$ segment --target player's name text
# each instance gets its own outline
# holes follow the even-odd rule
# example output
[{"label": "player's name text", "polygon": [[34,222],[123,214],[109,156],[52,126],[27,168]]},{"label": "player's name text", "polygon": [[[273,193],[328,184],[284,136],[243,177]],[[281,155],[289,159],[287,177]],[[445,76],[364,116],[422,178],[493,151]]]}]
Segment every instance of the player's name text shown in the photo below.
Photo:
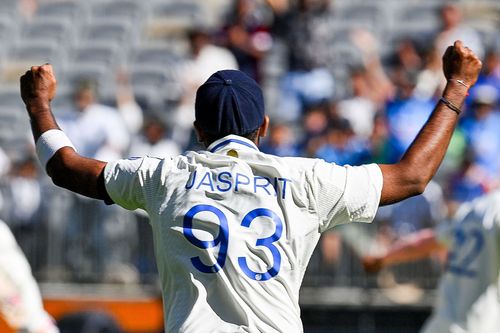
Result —
[{"label": "player's name text", "polygon": [[185,186],[185,190],[199,190],[224,193],[229,191],[238,192],[246,192],[250,191],[259,195],[279,196],[284,200],[291,187],[292,180],[286,178],[276,177],[250,176],[240,173],[233,173],[226,171],[218,173],[213,173],[209,171],[202,173],[194,171],[188,180]]}]

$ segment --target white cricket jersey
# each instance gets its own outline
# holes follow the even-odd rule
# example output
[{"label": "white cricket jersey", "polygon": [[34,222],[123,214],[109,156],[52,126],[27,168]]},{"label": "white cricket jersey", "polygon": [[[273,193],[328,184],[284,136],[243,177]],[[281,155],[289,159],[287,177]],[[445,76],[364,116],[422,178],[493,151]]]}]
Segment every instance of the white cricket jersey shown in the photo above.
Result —
[{"label": "white cricket jersey", "polygon": [[[500,301],[498,291],[500,287],[499,275],[500,269],[500,190],[474,201],[463,205],[458,212],[451,226],[438,229],[438,236],[450,249],[446,271],[441,279],[436,307],[432,318],[426,326],[423,332],[428,333],[466,332],[471,333],[494,333],[488,327],[492,327],[492,320],[500,325]],[[496,327],[500,333],[500,326]]]},{"label": "white cricket jersey", "polygon": [[357,167],[342,167],[315,159],[277,157],[260,152],[253,142],[232,134],[211,144],[206,152],[189,152],[184,156],[162,159],[149,157],[117,161],[106,166],[105,173],[106,189],[114,202],[128,209],[142,208],[149,214],[154,236],[156,254],[164,301],[165,329],[169,332],[302,332],[299,304],[299,290],[308,262],[322,232],[336,225],[352,221],[371,222],[377,212],[382,186],[382,173],[376,164]]}]

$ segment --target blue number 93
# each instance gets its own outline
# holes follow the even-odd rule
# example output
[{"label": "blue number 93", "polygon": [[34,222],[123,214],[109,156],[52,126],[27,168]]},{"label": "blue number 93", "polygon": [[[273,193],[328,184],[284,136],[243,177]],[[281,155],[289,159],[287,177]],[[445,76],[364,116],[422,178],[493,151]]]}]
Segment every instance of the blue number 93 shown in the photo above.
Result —
[{"label": "blue number 93", "polygon": [[[207,249],[220,246],[216,262],[214,265],[206,265],[201,261],[199,257],[192,257],[191,262],[196,269],[204,273],[217,273],[224,265],[226,260],[229,240],[229,228],[227,218],[221,210],[211,205],[196,205],[189,210],[184,217],[183,226],[183,231],[186,238],[190,243],[199,248],[203,249]],[[281,256],[278,248],[273,244],[282,237],[283,224],[279,216],[274,212],[265,208],[259,208],[251,211],[244,217],[241,223],[242,227],[249,228],[253,221],[259,217],[266,217],[271,218],[275,225],[275,231],[271,236],[257,240],[255,245],[269,249],[273,258],[273,264],[266,272],[256,272],[251,270],[248,265],[246,257],[238,257],[238,264],[245,275],[254,280],[259,281],[266,281],[274,277],[279,273],[281,266]],[[195,237],[192,230],[194,216],[201,212],[210,212],[216,215],[220,223],[218,236],[210,241],[203,241]]]},{"label": "blue number 93", "polygon": [[[220,244],[219,253],[215,264],[210,266],[203,264],[199,257],[194,257],[190,259],[194,267],[200,271],[206,273],[217,273],[224,265],[227,257],[228,241],[228,234],[229,234],[227,218],[222,211],[215,207],[210,205],[196,205],[189,210],[184,217],[183,230],[185,236],[189,242],[202,249],[214,248]],[[194,216],[199,213],[206,211],[211,212],[218,217],[220,223],[219,234],[213,241],[202,241],[195,237],[192,229]]]}]

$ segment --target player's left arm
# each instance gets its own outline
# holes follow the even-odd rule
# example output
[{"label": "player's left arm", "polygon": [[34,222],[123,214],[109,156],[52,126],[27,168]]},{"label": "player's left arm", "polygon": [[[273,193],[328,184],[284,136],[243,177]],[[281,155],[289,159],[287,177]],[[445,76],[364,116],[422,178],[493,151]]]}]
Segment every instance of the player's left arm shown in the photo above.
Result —
[{"label": "player's left arm", "polygon": [[[105,200],[107,202],[112,202],[105,189],[103,172],[106,165],[105,162],[87,158],[80,156],[72,147],[64,146],[56,151],[54,155],[49,159],[45,167],[48,174],[56,185],[70,190],[88,197]],[[21,96],[26,106],[27,111],[30,118],[31,126],[35,142],[37,142],[42,134],[50,130],[59,130],[59,127],[51,111],[50,104],[51,100],[55,97],[57,84],[52,68],[51,64],[47,64],[40,66],[34,66],[21,77],[20,82]]]}]

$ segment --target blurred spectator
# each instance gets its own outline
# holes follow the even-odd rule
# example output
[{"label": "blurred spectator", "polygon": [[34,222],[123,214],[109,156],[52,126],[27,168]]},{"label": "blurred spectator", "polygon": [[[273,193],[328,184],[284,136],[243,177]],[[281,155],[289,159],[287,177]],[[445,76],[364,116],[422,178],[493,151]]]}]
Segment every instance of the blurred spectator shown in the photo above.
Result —
[{"label": "blurred spectator", "polygon": [[131,134],[136,134],[141,130],[143,123],[143,111],[137,102],[136,102],[133,89],[130,83],[130,79],[127,72],[123,71],[119,71],[117,74],[116,81],[117,86],[116,91],[116,99],[117,109],[121,115],[126,126]]},{"label": "blurred spectator", "polygon": [[435,44],[439,54],[443,55],[447,47],[453,44],[455,40],[460,40],[478,55],[481,60],[484,56],[484,46],[479,34],[473,29],[463,24],[463,14],[461,9],[458,4],[452,2],[448,2],[440,8],[441,23],[442,23],[441,31],[437,34]]},{"label": "blurred spectator", "polygon": [[423,61],[418,49],[416,42],[410,38],[404,38],[396,44],[395,52],[389,60],[389,65],[392,70],[397,71],[402,71],[408,73],[416,73],[421,70]]},{"label": "blurred spectator", "polygon": [[374,119],[377,110],[374,102],[370,99],[367,96],[366,90],[369,89],[366,78],[365,79],[366,72],[362,69],[358,70],[354,70],[351,74],[351,80],[353,95],[352,97],[341,101],[337,104],[337,113],[343,118],[348,120],[356,136],[367,140],[371,135],[373,131]]},{"label": "blurred spectator", "polygon": [[275,14],[274,33],[285,42],[288,48],[288,70],[281,79],[280,88],[280,100],[278,113],[276,117],[281,121],[298,121],[306,107],[329,100],[333,97],[334,89],[334,79],[327,67],[330,63],[331,52],[330,47],[326,41],[330,40],[332,34],[331,27],[331,15],[329,11],[330,0],[299,0],[296,5],[289,0],[266,0]]},{"label": "blurred spectator", "polygon": [[214,45],[210,32],[205,28],[195,28],[188,33],[190,48],[190,58],[186,60],[182,70],[183,74],[182,78],[183,96],[181,101],[173,117],[173,121],[176,125],[173,134],[173,139],[183,148],[187,147],[193,131],[194,113],[194,103],[197,89],[202,84],[215,72],[226,69],[238,69],[237,61],[231,52],[224,48]]},{"label": "blurred spectator", "polygon": [[426,52],[425,57],[425,64],[423,70],[418,73],[417,77],[417,81],[415,91],[415,95],[421,98],[432,98],[440,95],[443,89],[443,85],[444,79],[442,72],[442,67],[441,56],[435,48],[432,48]]},{"label": "blurred spectator", "polygon": [[390,151],[389,160],[393,162],[399,160],[416,136],[429,117],[434,107],[433,100],[420,98],[414,95],[415,83],[416,77],[409,75],[401,75],[396,83],[399,89],[396,98],[387,104],[386,114],[388,125],[388,143]]},{"label": "blurred spectator", "polygon": [[478,165],[474,163],[472,154],[468,152],[458,169],[455,173],[451,175],[448,185],[448,208],[450,212],[450,217],[454,213],[460,204],[467,201],[471,201],[479,197],[488,191],[487,177],[484,171]]},{"label": "blurred spectator", "polygon": [[371,159],[373,163],[379,163],[386,164],[390,159],[390,154],[388,140],[388,125],[384,114],[379,113],[375,115],[372,134],[370,138],[371,153],[372,157]]},{"label": "blurred spectator", "polygon": [[388,99],[393,98],[394,92],[394,86],[387,75],[385,69],[383,68],[380,56],[379,43],[375,35],[365,29],[357,28],[350,31],[350,40],[360,52],[361,60],[364,67],[363,75],[360,78],[364,79],[364,84],[360,86],[359,95],[371,100],[378,108],[384,106]]},{"label": "blurred spectator", "polygon": [[179,146],[172,140],[167,138],[167,128],[159,119],[149,118],[146,122],[142,131],[133,141],[130,150],[130,156],[153,156],[157,157],[168,156],[178,156],[181,152]]},{"label": "blurred spectator", "polygon": [[226,19],[225,34],[225,44],[235,57],[238,63],[239,69],[247,74],[259,82],[261,77],[260,67],[260,63],[266,52],[270,50],[272,46],[272,39],[263,11],[258,6],[257,0],[235,0]]},{"label": "blurred spectator", "polygon": [[494,87],[497,91],[497,96],[500,96],[500,53],[494,49],[490,49],[487,53],[483,62],[483,69],[478,79],[476,86],[471,88],[471,94],[473,94],[475,89],[484,85],[490,85]]},{"label": "blurred spectator", "polygon": [[35,15],[38,9],[38,0],[19,0],[18,3],[18,10],[19,12],[25,20],[30,21]]},{"label": "blurred spectator", "polygon": [[316,157],[323,159],[328,162],[332,162],[341,165],[359,165],[366,162],[370,159],[370,153],[367,139],[366,141],[355,136],[351,127],[347,120],[343,120],[338,122],[331,124],[326,135],[326,139],[316,152]]},{"label": "blurred spectator", "polygon": [[32,157],[27,157],[15,163],[14,163],[10,174],[7,180],[7,187],[4,193],[5,207],[6,211],[4,215],[15,231],[16,237],[24,238],[16,232],[22,233],[20,229],[28,229],[39,222],[42,205],[42,193],[40,184],[38,180],[39,173],[37,164]]},{"label": "blurred spectator", "polygon": [[40,184],[38,163],[31,155],[26,152],[14,160],[9,174],[2,181],[2,200],[3,198],[2,217],[8,222],[9,226],[16,238],[29,261],[33,269],[38,270],[45,264],[45,258],[43,253],[40,249],[41,244],[45,244],[47,239],[46,230],[47,225],[45,215],[47,206],[44,197],[46,194],[46,188]]},{"label": "blurred spectator", "polygon": [[71,140],[79,152],[82,156],[90,157],[105,161],[108,161],[124,157],[129,146],[130,140],[130,135],[125,122],[117,110],[107,106],[98,103],[97,98],[98,94],[97,89],[97,83],[91,81],[83,80],[78,83],[74,93],[74,101],[77,112],[66,113],[57,120],[59,124]]},{"label": "blurred spectator", "polygon": [[[67,221],[71,221],[67,226],[65,232],[66,245],[68,250],[63,254],[67,268],[76,280],[85,281],[98,281],[108,276],[107,270],[117,270],[118,262],[122,261],[129,254],[121,248],[119,254],[115,253],[122,243],[133,244],[130,236],[134,229],[132,224],[128,228],[122,227],[124,219],[116,207],[107,207],[101,202],[88,199],[78,195],[72,195],[71,207],[67,212]],[[135,129],[138,122],[142,122],[142,117],[132,116],[127,123],[118,110],[98,103],[97,83],[89,80],[82,80],[77,83],[73,96],[76,112],[62,114],[58,120],[59,124],[82,155],[106,161],[122,158],[127,155],[131,138],[129,129]],[[118,102],[120,106],[133,104],[132,100],[122,91],[124,97],[121,101],[118,93]],[[132,105],[132,108],[125,108],[125,112],[134,113],[141,112],[137,107]],[[119,280],[113,275],[113,280]]]},{"label": "blurred spectator", "polygon": [[188,36],[190,45],[191,57],[185,65],[187,73],[184,71],[186,82],[184,88],[189,89],[190,87],[192,94],[204,82],[207,80],[210,75],[217,71],[225,69],[238,69],[237,61],[231,53],[231,52],[224,48],[214,45],[212,40],[211,33],[208,29],[201,28],[197,28],[190,31]]},{"label": "blurred spectator", "polygon": [[294,136],[291,130],[287,125],[283,124],[276,124],[271,126],[268,136],[262,144],[260,148],[262,152],[279,156],[298,156],[299,154],[298,146],[294,139]]},{"label": "blurred spectator", "polygon": [[312,157],[323,142],[323,138],[327,131],[330,119],[330,106],[326,104],[324,105],[317,105],[308,109],[304,115],[302,124],[304,133],[303,137],[303,141],[301,144],[301,149],[306,156]]},{"label": "blurred spectator", "polygon": [[471,96],[472,102],[470,113],[461,123],[461,127],[466,137],[473,155],[473,163],[483,170],[489,179],[489,182],[498,182],[500,171],[500,114],[496,108],[498,100],[498,93],[494,86],[482,84],[484,85],[478,85]]}]

